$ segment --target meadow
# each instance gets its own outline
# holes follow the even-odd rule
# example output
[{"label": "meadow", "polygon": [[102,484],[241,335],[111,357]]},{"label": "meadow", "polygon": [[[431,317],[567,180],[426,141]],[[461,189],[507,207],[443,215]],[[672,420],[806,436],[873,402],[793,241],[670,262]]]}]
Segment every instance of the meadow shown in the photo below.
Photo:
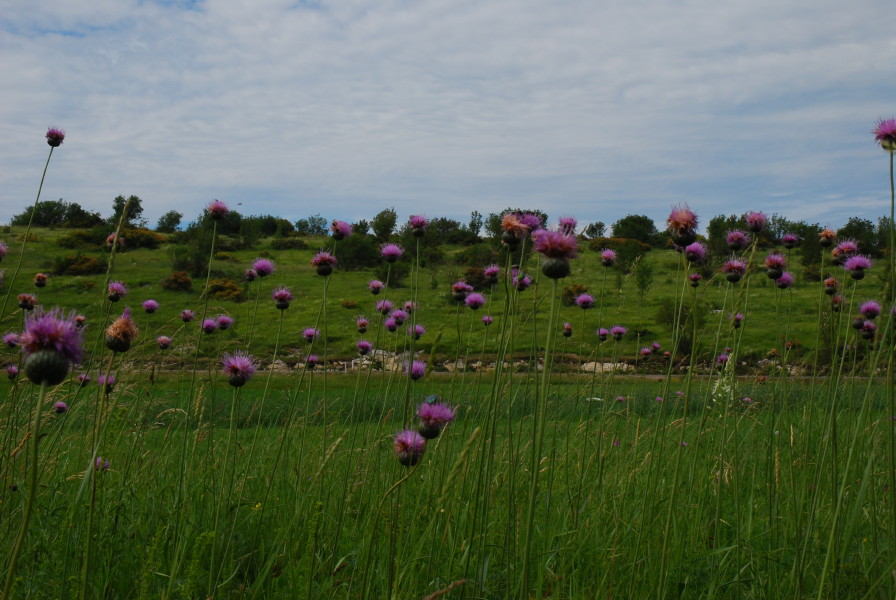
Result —
[{"label": "meadow", "polygon": [[[670,215],[670,235],[681,248],[646,252],[656,277],[648,289],[606,267],[607,254],[588,249],[567,230],[526,224],[527,214],[505,217],[506,262],[481,290],[452,286],[464,273],[452,260],[433,268],[420,266],[419,246],[381,248],[386,272],[404,262],[409,274],[403,286],[370,293],[373,271],[344,271],[327,256],[340,257],[340,234],[310,239],[308,249],[257,248],[216,253],[217,226],[228,207],[216,201],[206,207],[203,224],[212,233],[207,274],[191,291],[166,291],[160,283],[171,274],[170,248],[126,249],[110,238],[101,275],[33,277],[72,251],[56,244],[66,231],[27,227],[6,229],[3,325],[7,374],[0,411],[0,519],[5,598],[840,598],[892,598],[896,592],[896,444],[893,369],[892,255],[873,268],[839,239],[824,250],[825,273],[839,282],[772,278],[788,250],[758,248],[755,239],[765,215],[747,213],[754,241],[737,245],[723,267],[703,265],[694,215],[681,206]],[[241,283],[244,303],[215,298],[204,283],[225,276]],[[579,284],[572,305],[562,303],[563,287]],[[427,236],[425,219],[413,217],[408,226]],[[245,269],[272,272],[245,280]],[[20,295],[36,293],[34,308]],[[394,309],[375,310],[387,298]]]}]

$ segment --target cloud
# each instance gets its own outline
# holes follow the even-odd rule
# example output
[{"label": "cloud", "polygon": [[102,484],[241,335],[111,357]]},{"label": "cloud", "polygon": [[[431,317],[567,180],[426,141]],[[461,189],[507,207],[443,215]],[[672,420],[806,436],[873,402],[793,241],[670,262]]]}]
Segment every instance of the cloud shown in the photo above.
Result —
[{"label": "cloud", "polygon": [[[405,215],[426,207],[428,214],[458,217],[521,205],[608,223],[632,212],[663,220],[670,204],[686,201],[705,216],[755,208],[780,212],[783,189],[790,217],[824,220],[884,214],[884,202],[863,203],[886,185],[884,161],[868,133],[877,117],[891,114],[895,86],[886,66],[896,63],[896,46],[876,2],[722,3],[536,1],[310,2],[277,1],[135,2],[71,0],[25,7],[5,2],[0,70],[8,92],[0,109],[1,221],[32,202],[45,150],[40,136],[47,125],[64,126],[70,136],[53,159],[43,198],[62,198],[108,214],[116,194],[138,194],[151,220],[174,208],[195,216],[211,197],[243,203],[245,213],[267,212],[294,219],[318,212],[329,218],[367,218],[389,205]],[[841,204],[816,201],[823,192],[835,195]]]}]

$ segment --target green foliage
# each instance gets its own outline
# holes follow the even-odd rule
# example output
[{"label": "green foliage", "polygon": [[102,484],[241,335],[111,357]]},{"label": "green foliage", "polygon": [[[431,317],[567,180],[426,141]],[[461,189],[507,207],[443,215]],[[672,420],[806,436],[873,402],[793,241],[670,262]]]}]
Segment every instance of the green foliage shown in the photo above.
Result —
[{"label": "green foliage", "polygon": [[227,278],[210,279],[207,287],[207,291],[210,296],[220,300],[236,302],[244,302],[246,298],[244,289],[231,279]]},{"label": "green foliage", "polygon": [[454,256],[454,261],[457,265],[464,266],[475,266],[484,267],[496,262],[499,257],[499,253],[492,244],[482,243],[478,243],[458,251]]},{"label": "green foliage", "polygon": [[406,257],[396,262],[391,264],[383,262],[376,267],[374,271],[374,277],[385,283],[391,288],[398,288],[403,287],[404,281],[410,273],[410,265]]},{"label": "green foliage", "polygon": [[633,267],[633,276],[639,295],[639,302],[643,303],[644,296],[648,293],[654,282],[654,267],[649,261],[638,259]]},{"label": "green foliage", "polygon": [[175,271],[164,279],[161,285],[163,289],[170,291],[180,291],[187,292],[192,291],[192,280],[186,272],[182,271]]},{"label": "green foliage", "polygon": [[369,222],[364,219],[361,219],[356,223],[352,225],[352,230],[353,234],[363,235],[367,235],[370,231],[371,227]]},{"label": "green foliage", "polygon": [[167,242],[167,238],[163,235],[144,228],[130,228],[121,230],[121,236],[124,240],[124,248],[129,249],[135,249],[139,248],[154,249],[158,248],[163,243]]},{"label": "green foliage", "polygon": [[386,242],[395,231],[397,220],[397,214],[394,208],[389,208],[381,211],[371,220],[371,227],[376,238],[381,242]]},{"label": "green foliage", "polygon": [[328,230],[328,221],[317,213],[307,218],[296,221],[295,226],[295,232],[300,235],[306,236],[311,235],[325,235]]},{"label": "green foliage", "polygon": [[568,286],[564,286],[561,292],[561,301],[566,306],[572,306],[576,305],[576,298],[582,294],[588,293],[588,287],[578,283],[574,283]]},{"label": "green foliage", "polygon": [[[127,198],[119,194],[113,201],[113,213],[108,220],[109,225],[113,227],[117,227],[122,216],[124,214],[123,226],[137,225],[141,218],[143,212],[142,201],[138,196],[132,195]],[[139,223],[142,228],[145,223]]]},{"label": "green foliage", "polygon": [[67,275],[78,276],[100,274],[106,273],[107,267],[106,263],[95,258],[79,253],[73,256],[69,255],[54,259],[52,273],[55,275]]},{"label": "green foliage", "polygon": [[538,216],[543,226],[547,222],[548,216],[545,212],[539,210],[512,208],[509,207],[499,213],[490,213],[485,222],[485,229],[489,236],[494,239],[500,239],[502,232],[501,223],[504,214],[513,213],[523,214],[528,213]]},{"label": "green foliage", "polygon": [[882,249],[878,246],[877,231],[874,223],[870,220],[857,217],[851,217],[844,226],[837,231],[837,235],[839,239],[852,239],[857,242],[861,253],[873,257],[880,257],[882,254]]},{"label": "green foliage", "polygon": [[659,233],[654,222],[650,217],[643,215],[629,215],[617,221],[612,226],[612,237],[633,239],[648,245],[657,245],[659,236]]},{"label": "green foliage", "polygon": [[102,224],[103,220],[100,214],[86,211],[77,203],[67,203],[62,199],[55,201],[39,201],[36,205],[29,205],[22,214],[13,216],[10,224],[18,226],[27,226],[34,212],[33,222],[31,221],[32,226],[43,227],[57,227],[57,226],[74,228],[93,227]]},{"label": "green foliage", "polygon": [[288,250],[286,249],[301,250],[306,249],[309,247],[306,241],[298,237],[285,237],[281,238],[276,238],[271,241],[271,248],[277,250]]},{"label": "green foliage", "polygon": [[376,242],[372,237],[362,234],[354,234],[342,240],[337,243],[337,256],[340,268],[346,270],[356,270],[373,268],[379,264],[379,250]]},{"label": "green foliage", "polygon": [[584,237],[588,239],[603,238],[606,232],[606,226],[604,222],[600,221],[597,221],[586,226],[583,232]]},{"label": "green foliage", "polygon": [[175,210],[171,210],[162,215],[159,219],[156,226],[156,231],[162,233],[174,233],[180,225],[183,217],[183,214]]},{"label": "green foliage", "polygon": [[83,230],[75,230],[62,237],[57,240],[56,244],[61,247],[74,249],[95,250],[99,250],[105,247],[106,238],[109,234],[108,228],[104,226]]},{"label": "green foliage", "polygon": [[483,216],[478,211],[474,210],[471,213],[469,222],[467,228],[468,232],[478,239],[482,230],[484,222]]}]

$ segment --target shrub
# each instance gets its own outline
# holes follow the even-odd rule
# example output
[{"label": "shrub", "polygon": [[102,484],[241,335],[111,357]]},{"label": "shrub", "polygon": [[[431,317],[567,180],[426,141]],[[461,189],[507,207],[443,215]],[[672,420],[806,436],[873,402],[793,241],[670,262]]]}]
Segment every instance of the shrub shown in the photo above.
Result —
[{"label": "shrub", "polygon": [[[123,228],[121,231],[121,236],[125,241],[125,248],[130,249],[140,248],[155,249],[168,240],[165,236],[145,228]],[[103,242],[106,242],[104,237]]]},{"label": "shrub", "polygon": [[573,284],[569,286],[564,286],[561,293],[561,300],[564,305],[568,306],[572,306],[576,304],[576,298],[582,294],[588,293],[588,288],[580,284]]},{"label": "shrub", "polygon": [[246,300],[246,296],[243,288],[229,278],[220,278],[209,281],[207,292],[217,299],[238,302],[242,302]]},{"label": "shrub", "polygon": [[348,309],[356,309],[358,308],[358,304],[356,301],[352,300],[344,300],[340,303],[342,307]]},{"label": "shrub", "polygon": [[594,239],[589,242],[589,249],[599,252],[604,249],[608,249],[619,250],[628,245],[637,244],[643,252],[649,251],[652,247],[648,244],[633,239],[612,237],[602,237]]},{"label": "shrub", "polygon": [[88,275],[105,273],[107,269],[105,263],[98,260],[92,257],[82,255],[80,254],[61,257],[54,260],[52,272],[56,275]]},{"label": "shrub", "polygon": [[216,252],[214,256],[215,260],[233,263],[240,262],[237,258],[228,253],[224,252]]},{"label": "shrub", "polygon": [[185,271],[175,271],[162,282],[162,288],[171,291],[192,291],[192,281],[189,276]]},{"label": "shrub", "polygon": [[470,266],[465,269],[463,279],[466,283],[478,290],[486,289],[491,286],[483,273],[484,269],[482,267]]},{"label": "shrub", "polygon": [[277,250],[295,249],[300,250],[307,249],[308,247],[307,243],[302,239],[298,237],[282,237],[271,240],[271,248]]}]

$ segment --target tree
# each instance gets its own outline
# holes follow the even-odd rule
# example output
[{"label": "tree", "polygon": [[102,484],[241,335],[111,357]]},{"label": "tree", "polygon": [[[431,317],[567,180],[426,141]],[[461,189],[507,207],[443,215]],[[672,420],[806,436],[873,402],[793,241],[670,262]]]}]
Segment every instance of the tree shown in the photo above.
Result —
[{"label": "tree", "polygon": [[586,238],[591,239],[601,238],[605,236],[606,230],[606,226],[604,222],[600,221],[595,221],[597,222],[592,223],[585,227],[583,234]]},{"label": "tree", "polygon": [[844,226],[837,231],[837,235],[840,240],[847,239],[852,239],[856,241],[859,247],[861,253],[876,257],[882,254],[876,243],[877,241],[877,233],[876,228],[873,222],[869,220],[856,217],[851,217]]},{"label": "tree", "polygon": [[633,267],[633,275],[639,296],[639,303],[643,303],[643,300],[653,283],[654,277],[654,269],[652,264],[644,259],[642,254]]},{"label": "tree", "polygon": [[295,231],[300,235],[325,235],[328,230],[328,221],[318,213],[307,218],[296,221],[295,226]]},{"label": "tree", "polygon": [[352,233],[359,235],[367,235],[370,231],[370,223],[364,219],[360,219],[358,222],[352,225]]},{"label": "tree", "polygon": [[156,231],[163,233],[172,233],[178,229],[184,214],[174,210],[172,210],[167,212],[160,217],[156,226]]},{"label": "tree", "polygon": [[118,195],[113,202],[113,214],[108,221],[114,228],[118,224],[124,212],[124,226],[142,226],[146,223],[139,222],[143,213],[142,200],[133,194],[126,199],[124,196]]},{"label": "tree", "polygon": [[475,210],[471,212],[470,220],[467,229],[474,235],[478,238],[482,229],[483,225],[483,219],[482,214]]},{"label": "tree", "polygon": [[388,240],[391,235],[395,232],[397,221],[397,214],[394,208],[389,208],[383,210],[374,217],[371,222],[371,226],[375,236],[379,241],[384,242]]},{"label": "tree", "polygon": [[640,241],[647,244],[655,244],[658,236],[658,232],[654,222],[648,216],[642,215],[629,215],[615,222],[612,227],[612,233],[613,237],[632,239]]},{"label": "tree", "polygon": [[90,212],[84,209],[77,203],[70,203],[66,205],[63,225],[66,227],[81,228],[86,228],[95,227],[103,224],[105,222],[99,212]]},{"label": "tree", "polygon": [[64,221],[66,209],[66,204],[61,198],[57,201],[40,201],[33,205],[27,207],[24,213],[14,216],[11,221],[12,225],[22,226],[27,225],[30,221],[33,226],[51,227],[61,225]]},{"label": "tree", "polygon": [[510,213],[527,214],[533,214],[539,218],[543,226],[547,221],[547,214],[540,210],[523,209],[515,208],[507,208],[499,213],[490,213],[485,222],[485,228],[490,237],[494,239],[500,239],[502,232],[501,223],[504,215]]}]

